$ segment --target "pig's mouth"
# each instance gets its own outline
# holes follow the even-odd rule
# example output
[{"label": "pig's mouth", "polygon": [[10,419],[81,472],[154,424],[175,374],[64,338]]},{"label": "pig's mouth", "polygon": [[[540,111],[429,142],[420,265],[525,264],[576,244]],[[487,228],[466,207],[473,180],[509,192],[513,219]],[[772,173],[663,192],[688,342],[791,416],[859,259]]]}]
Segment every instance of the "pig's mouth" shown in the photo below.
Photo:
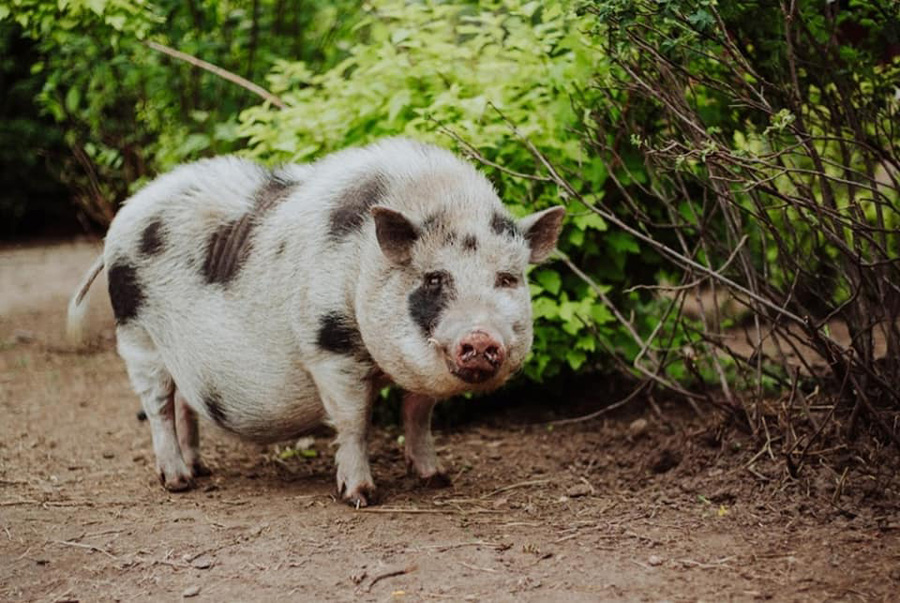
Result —
[{"label": "pig's mouth", "polygon": [[508,353],[495,337],[483,330],[477,329],[469,333],[449,349],[433,339],[429,341],[441,351],[445,362],[450,373],[467,384],[477,385],[489,382],[497,376]]}]

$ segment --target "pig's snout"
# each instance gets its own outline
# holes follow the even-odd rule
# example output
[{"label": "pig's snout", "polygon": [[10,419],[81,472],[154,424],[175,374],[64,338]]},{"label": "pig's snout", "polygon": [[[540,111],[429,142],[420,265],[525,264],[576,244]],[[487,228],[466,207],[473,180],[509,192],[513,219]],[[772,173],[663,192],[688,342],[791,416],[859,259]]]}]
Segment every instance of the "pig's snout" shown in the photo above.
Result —
[{"label": "pig's snout", "polygon": [[459,378],[468,383],[482,383],[492,378],[503,364],[506,354],[503,346],[496,337],[483,330],[477,329],[467,334],[457,343],[454,355],[454,366],[452,372]]}]

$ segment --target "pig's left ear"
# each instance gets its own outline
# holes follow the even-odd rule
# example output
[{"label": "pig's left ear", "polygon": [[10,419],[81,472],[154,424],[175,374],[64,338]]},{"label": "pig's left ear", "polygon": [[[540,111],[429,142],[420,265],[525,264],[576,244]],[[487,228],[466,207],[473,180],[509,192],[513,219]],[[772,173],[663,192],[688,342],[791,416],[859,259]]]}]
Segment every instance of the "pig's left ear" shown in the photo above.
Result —
[{"label": "pig's left ear", "polygon": [[545,260],[555,249],[565,213],[565,207],[557,206],[527,216],[519,220],[518,225],[530,247],[531,253],[529,261],[533,263],[539,263]]},{"label": "pig's left ear", "polygon": [[418,228],[412,223],[400,212],[381,206],[373,206],[370,211],[374,218],[378,243],[385,256],[394,263],[405,264],[411,260],[411,250],[419,235]]}]

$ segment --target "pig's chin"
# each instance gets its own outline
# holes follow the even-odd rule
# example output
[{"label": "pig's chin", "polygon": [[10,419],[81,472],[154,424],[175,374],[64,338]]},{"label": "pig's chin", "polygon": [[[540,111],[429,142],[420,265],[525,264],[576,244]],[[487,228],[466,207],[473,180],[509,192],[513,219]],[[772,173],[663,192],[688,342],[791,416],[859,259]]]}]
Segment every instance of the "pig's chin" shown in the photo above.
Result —
[{"label": "pig's chin", "polygon": [[[420,377],[417,381],[418,387],[407,387],[407,388],[422,394],[439,399],[444,399],[467,393],[488,393],[499,388],[508,380],[512,373],[512,366],[502,366],[494,375],[470,375],[456,370],[452,363],[442,357],[434,362],[431,367],[443,369],[426,375],[420,373]],[[403,383],[398,383],[402,387]]]},{"label": "pig's chin", "polygon": [[510,376],[510,372],[506,366],[500,367],[497,372],[459,367],[445,354],[443,360],[450,378],[451,385],[454,390],[453,395],[469,392],[478,393],[486,393],[497,389],[503,385]]}]

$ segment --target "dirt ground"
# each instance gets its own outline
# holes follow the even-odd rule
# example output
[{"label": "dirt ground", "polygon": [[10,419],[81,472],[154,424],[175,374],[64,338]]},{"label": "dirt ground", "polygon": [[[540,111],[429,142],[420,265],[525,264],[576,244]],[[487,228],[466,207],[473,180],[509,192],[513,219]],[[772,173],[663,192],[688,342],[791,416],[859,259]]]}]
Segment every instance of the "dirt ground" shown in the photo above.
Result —
[{"label": "dirt ground", "polygon": [[757,452],[758,445],[711,417],[704,420],[663,404],[662,414],[644,413],[639,402],[601,419],[548,428],[548,418],[596,409],[621,395],[601,389],[580,406],[551,403],[520,408],[477,400],[453,402],[490,407],[479,419],[451,422],[436,434],[440,456],[455,478],[450,489],[426,490],[406,476],[396,426],[377,426],[371,441],[373,471],[382,496],[379,506],[357,511],[334,500],[333,451],[328,433],[317,434],[304,454],[279,454],[279,448],[248,445],[205,425],[202,447],[214,473],[192,492],[168,494],[156,480],[148,427],[134,418],[138,405],[116,353],[103,283],[95,285],[90,328],[94,342],[87,351],[74,352],[61,340],[66,299],[99,248],[96,243],[79,242],[0,251],[0,600],[60,601],[130,599],[403,601],[438,600],[528,601],[685,600],[900,600],[900,514],[895,465],[882,474],[812,464],[798,480],[788,479],[781,464]]}]

